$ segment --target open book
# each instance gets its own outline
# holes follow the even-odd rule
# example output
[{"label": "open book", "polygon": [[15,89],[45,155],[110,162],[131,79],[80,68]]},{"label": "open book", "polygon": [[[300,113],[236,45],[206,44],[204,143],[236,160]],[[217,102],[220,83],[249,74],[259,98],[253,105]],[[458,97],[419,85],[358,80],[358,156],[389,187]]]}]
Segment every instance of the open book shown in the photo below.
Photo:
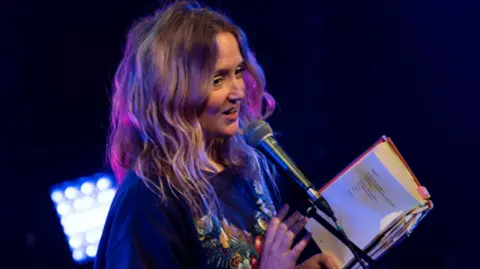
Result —
[{"label": "open book", "polygon": [[[320,190],[321,195],[328,201],[336,216],[350,240],[374,259],[379,258],[387,250],[409,235],[420,221],[433,206],[431,199],[423,199],[417,191],[420,184],[395,146],[390,138],[383,137]],[[336,254],[343,264],[343,268],[360,268],[349,248],[335,237],[316,221],[312,218],[307,222],[306,229],[311,232],[315,243],[325,252],[330,252]],[[323,212],[317,211],[323,218],[333,224]]]}]

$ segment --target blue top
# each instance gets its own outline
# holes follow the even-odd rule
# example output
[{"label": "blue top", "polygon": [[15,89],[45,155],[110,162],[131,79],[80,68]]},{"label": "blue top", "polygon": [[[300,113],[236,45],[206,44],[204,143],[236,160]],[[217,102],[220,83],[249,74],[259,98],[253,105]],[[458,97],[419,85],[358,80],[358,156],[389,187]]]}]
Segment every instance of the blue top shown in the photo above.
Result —
[{"label": "blue top", "polygon": [[193,219],[185,203],[168,193],[168,204],[161,203],[157,195],[146,186],[134,173],[130,172],[120,185],[111,206],[100,242],[94,268],[98,269],[111,268],[119,269],[136,268],[200,269],[204,268],[255,269],[259,267],[259,259],[267,224],[275,211],[274,207],[263,188],[239,176],[233,168],[228,168],[211,178],[211,183],[217,193],[224,217],[210,221],[205,218]]}]

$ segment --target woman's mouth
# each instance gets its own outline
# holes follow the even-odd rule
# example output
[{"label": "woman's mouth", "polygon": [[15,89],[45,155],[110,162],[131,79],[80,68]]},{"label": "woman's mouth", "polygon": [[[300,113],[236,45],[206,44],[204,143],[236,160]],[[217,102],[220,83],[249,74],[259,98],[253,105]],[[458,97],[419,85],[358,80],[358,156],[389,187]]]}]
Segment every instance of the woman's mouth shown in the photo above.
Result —
[{"label": "woman's mouth", "polygon": [[238,107],[233,107],[235,108],[232,108],[223,112],[222,114],[224,114],[228,120],[236,120],[238,116]]},{"label": "woman's mouth", "polygon": [[223,114],[228,115],[230,115],[237,112],[237,107],[236,107],[229,109],[223,112]]}]

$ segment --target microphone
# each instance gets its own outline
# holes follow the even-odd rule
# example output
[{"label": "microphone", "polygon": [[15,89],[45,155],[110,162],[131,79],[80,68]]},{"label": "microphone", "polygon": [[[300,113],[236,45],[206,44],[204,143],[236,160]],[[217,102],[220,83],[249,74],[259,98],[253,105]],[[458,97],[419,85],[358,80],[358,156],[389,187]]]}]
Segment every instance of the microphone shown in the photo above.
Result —
[{"label": "microphone", "polygon": [[295,181],[307,194],[309,198],[315,206],[322,211],[329,217],[336,222],[336,218],[333,211],[326,200],[318,193],[313,185],[297,166],[294,162],[281,147],[273,135],[272,129],[268,123],[261,120],[249,122],[246,127],[244,133],[244,137],[247,143],[261,152],[280,169],[287,174],[289,178]]},{"label": "microphone", "polygon": [[[314,220],[316,220],[342,242],[347,245],[360,265],[364,269],[369,267],[363,262],[367,262],[375,268],[381,268],[383,267],[365,253],[365,252],[348,239],[348,237],[335,216],[333,211],[327,201],[317,192],[315,188],[305,175],[300,170],[281,147],[274,137],[270,125],[264,121],[259,120],[250,122],[246,127],[244,133],[244,137],[247,143],[261,152],[280,169],[287,174],[289,178],[295,181],[307,194],[312,204],[323,212],[332,219],[336,226],[336,230],[315,211],[313,213]],[[312,212],[309,209],[309,216]]]}]

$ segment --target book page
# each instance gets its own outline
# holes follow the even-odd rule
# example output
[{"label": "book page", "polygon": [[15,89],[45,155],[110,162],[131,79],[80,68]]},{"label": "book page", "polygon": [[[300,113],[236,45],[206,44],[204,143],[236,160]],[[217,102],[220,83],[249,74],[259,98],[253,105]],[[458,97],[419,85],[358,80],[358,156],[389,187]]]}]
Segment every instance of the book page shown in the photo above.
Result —
[{"label": "book page", "polygon": [[[392,247],[408,237],[420,220],[429,209],[428,207],[423,207],[415,210],[407,215],[397,223],[386,233],[384,235],[380,242],[367,252],[373,259],[377,259],[381,256]],[[350,269],[360,269],[362,265],[355,263]]]},{"label": "book page", "polygon": [[[365,248],[376,236],[382,232],[396,220],[402,217],[413,208],[419,206],[419,202],[395,178],[384,165],[378,156],[372,151],[366,155],[346,171],[321,193],[331,206],[337,218],[351,241],[361,248]],[[329,251],[334,253],[346,264],[353,256],[348,248],[313,219],[310,219],[306,227],[312,234],[314,240],[323,251]]]},{"label": "book page", "polygon": [[375,153],[377,157],[381,160],[383,164],[390,172],[402,185],[411,195],[417,199],[417,201],[425,203],[426,202],[420,195],[417,191],[418,185],[408,171],[399,157],[395,153],[389,143],[380,143],[375,149]]}]

